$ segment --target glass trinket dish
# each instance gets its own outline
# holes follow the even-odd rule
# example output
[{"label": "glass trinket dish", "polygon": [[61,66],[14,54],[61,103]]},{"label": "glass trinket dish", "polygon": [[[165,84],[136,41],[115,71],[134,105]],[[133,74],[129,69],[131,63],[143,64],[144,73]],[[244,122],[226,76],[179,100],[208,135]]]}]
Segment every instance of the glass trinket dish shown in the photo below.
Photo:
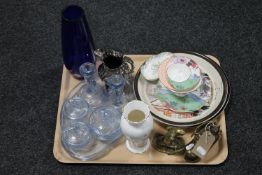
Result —
[{"label": "glass trinket dish", "polygon": [[81,97],[74,96],[65,100],[65,101],[63,104],[61,112],[62,113],[61,118],[60,124],[62,129],[73,123],[80,122],[87,122],[89,118],[90,112],[91,110],[87,102]]},{"label": "glass trinket dish", "polygon": [[91,63],[85,63],[80,66],[79,72],[84,77],[84,81],[80,82],[75,88],[73,88],[64,102],[61,112],[61,119],[60,124],[62,131],[61,139],[63,146],[71,156],[80,160],[92,160],[104,155],[111,149],[114,144],[121,140],[122,133],[120,128],[121,112],[120,108],[126,102],[123,90],[125,83],[125,79],[120,75],[113,75],[107,78],[108,89],[105,88],[105,83],[98,77],[95,65]]},{"label": "glass trinket dish", "polygon": [[94,142],[94,137],[90,128],[85,123],[81,122],[75,122],[77,123],[72,123],[63,129],[62,134],[62,142],[73,148],[81,148],[86,147],[90,148],[93,146]]},{"label": "glass trinket dish", "polygon": [[90,119],[90,123],[89,121],[90,126],[99,140],[106,141],[111,140],[115,140],[120,137],[122,133],[121,132],[120,125],[121,113],[112,106],[106,106],[104,107],[96,108],[96,110],[91,114]]}]

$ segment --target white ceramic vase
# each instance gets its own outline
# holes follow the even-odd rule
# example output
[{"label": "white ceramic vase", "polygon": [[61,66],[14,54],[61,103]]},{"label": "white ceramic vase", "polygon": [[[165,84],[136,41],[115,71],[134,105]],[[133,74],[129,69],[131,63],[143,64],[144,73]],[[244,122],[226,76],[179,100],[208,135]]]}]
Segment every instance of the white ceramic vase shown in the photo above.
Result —
[{"label": "white ceramic vase", "polygon": [[[150,143],[149,137],[151,132],[153,128],[153,119],[150,113],[150,111],[148,105],[141,101],[135,100],[130,102],[124,107],[120,125],[121,129],[127,140],[126,141],[126,146],[130,152],[135,153],[142,153],[149,149]],[[130,121],[128,118],[128,114],[134,110],[138,110],[142,111],[145,115],[144,119],[138,122]]]}]

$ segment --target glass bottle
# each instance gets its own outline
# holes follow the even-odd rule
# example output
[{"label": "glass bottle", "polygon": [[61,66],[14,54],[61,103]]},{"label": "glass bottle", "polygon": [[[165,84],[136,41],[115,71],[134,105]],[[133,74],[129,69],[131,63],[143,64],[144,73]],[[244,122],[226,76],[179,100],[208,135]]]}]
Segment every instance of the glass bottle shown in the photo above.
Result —
[{"label": "glass bottle", "polygon": [[112,102],[115,107],[120,109],[121,110],[123,106],[127,101],[127,100],[124,93],[125,81],[124,77],[122,75],[118,74],[114,74],[109,77],[105,79],[106,83],[108,87],[108,91],[109,95],[113,101]]},{"label": "glass bottle", "polygon": [[79,91],[78,95],[84,98],[88,103],[91,107],[97,107],[102,104],[100,103],[105,103],[107,99],[105,95],[104,94],[104,89],[98,82],[98,77],[95,65],[87,62],[81,65],[79,70],[80,74],[84,77],[85,81],[85,82],[83,85],[79,90]]}]

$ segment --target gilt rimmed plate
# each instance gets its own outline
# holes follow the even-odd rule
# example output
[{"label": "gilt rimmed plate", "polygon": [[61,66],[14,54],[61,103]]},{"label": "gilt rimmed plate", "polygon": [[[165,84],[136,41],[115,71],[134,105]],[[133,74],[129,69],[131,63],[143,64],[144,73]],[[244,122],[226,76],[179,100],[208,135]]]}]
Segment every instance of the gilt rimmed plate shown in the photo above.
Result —
[{"label": "gilt rimmed plate", "polygon": [[152,82],[147,81],[141,74],[139,69],[135,77],[134,86],[135,95],[137,99],[141,100],[148,104],[151,112],[155,119],[161,122],[169,125],[186,127],[189,126],[194,126],[209,120],[219,115],[223,111],[227,104],[229,99],[230,90],[227,78],[224,72],[218,64],[208,57],[197,53],[189,52],[180,52],[173,54],[177,56],[187,57],[191,59],[198,65],[202,72],[208,75],[212,83],[212,99],[209,106],[207,108],[203,108],[193,113],[178,113],[173,109],[168,104],[161,102],[161,100],[151,95],[155,93],[154,90],[156,88],[149,88],[152,87],[157,86],[159,80]]}]

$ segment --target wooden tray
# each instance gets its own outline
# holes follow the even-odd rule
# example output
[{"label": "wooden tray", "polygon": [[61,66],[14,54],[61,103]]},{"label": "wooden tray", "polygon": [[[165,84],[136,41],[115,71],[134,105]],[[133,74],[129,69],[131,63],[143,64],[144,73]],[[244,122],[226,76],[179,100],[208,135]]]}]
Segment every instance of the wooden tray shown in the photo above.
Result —
[{"label": "wooden tray", "polygon": [[[115,147],[108,153],[103,157],[99,159],[91,161],[82,161],[72,158],[63,148],[61,144],[60,133],[61,135],[60,122],[60,113],[63,102],[67,95],[71,90],[74,87],[80,82],[73,77],[64,66],[63,71],[59,103],[57,117],[56,129],[55,134],[53,152],[54,156],[59,162],[64,163],[100,163],[123,164],[173,164],[196,165],[216,165],[221,163],[225,161],[227,157],[228,153],[228,148],[226,130],[225,115],[223,111],[218,118],[218,122],[221,128],[222,132],[222,137],[219,141],[219,143],[214,145],[208,154],[204,159],[197,163],[191,163],[185,162],[183,156],[175,155],[168,155],[158,152],[151,147],[148,151],[142,154],[133,154],[129,152],[125,146],[125,142],[122,142]],[[138,69],[142,64],[150,55],[127,55],[132,58],[135,64],[135,74]],[[161,125],[154,121],[154,131],[163,132],[165,131]],[[184,137],[187,143],[191,138],[191,134],[194,128],[185,130],[188,133]],[[214,56],[207,55],[215,61],[219,64],[219,62]]]}]

